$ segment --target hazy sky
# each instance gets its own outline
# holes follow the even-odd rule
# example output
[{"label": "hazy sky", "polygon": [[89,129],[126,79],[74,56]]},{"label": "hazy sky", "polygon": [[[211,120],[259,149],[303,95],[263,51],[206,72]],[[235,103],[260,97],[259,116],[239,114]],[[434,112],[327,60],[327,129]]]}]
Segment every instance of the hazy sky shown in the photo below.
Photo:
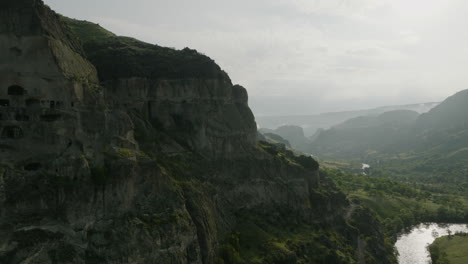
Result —
[{"label": "hazy sky", "polygon": [[151,43],[178,48],[191,47],[211,57],[230,75],[233,82],[245,86],[249,91],[251,107],[256,115],[275,114],[305,114],[321,112],[365,108],[386,105],[439,101],[459,90],[468,89],[468,1],[464,0],[238,0],[234,1],[215,0],[45,0],[54,10],[71,17],[93,21],[120,35],[131,36]]}]

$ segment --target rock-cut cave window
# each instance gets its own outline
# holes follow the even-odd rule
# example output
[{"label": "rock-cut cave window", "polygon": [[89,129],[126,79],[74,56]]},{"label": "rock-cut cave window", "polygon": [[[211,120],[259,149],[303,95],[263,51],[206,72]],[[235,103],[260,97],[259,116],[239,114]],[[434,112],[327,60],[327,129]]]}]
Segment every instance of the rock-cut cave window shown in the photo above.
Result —
[{"label": "rock-cut cave window", "polygon": [[29,121],[30,119],[28,115],[22,114],[16,114],[15,116],[15,120],[20,121]]},{"label": "rock-cut cave window", "polygon": [[26,106],[30,107],[31,106],[40,106],[40,100],[34,98],[30,98],[25,101],[26,105]]},{"label": "rock-cut cave window", "polygon": [[22,95],[26,94],[26,90],[22,87],[17,85],[13,85],[8,88],[8,95]]},{"label": "rock-cut cave window", "polygon": [[24,166],[24,169],[28,171],[35,171],[39,170],[42,166],[40,163],[36,162],[32,163],[30,163]]},{"label": "rock-cut cave window", "polygon": [[10,101],[7,99],[0,99],[0,106],[7,107],[10,105]]},{"label": "rock-cut cave window", "polygon": [[16,126],[8,126],[4,128],[2,132],[2,138],[6,138],[17,139],[22,137],[23,136],[23,132],[21,128]]}]

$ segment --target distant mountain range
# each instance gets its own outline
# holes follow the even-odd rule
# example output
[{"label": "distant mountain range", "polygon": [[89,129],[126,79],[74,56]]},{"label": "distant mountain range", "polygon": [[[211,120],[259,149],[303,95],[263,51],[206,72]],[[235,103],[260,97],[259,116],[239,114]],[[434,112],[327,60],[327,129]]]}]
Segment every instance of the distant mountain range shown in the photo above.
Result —
[{"label": "distant mountain range", "polygon": [[374,168],[382,168],[391,173],[392,177],[401,176],[411,180],[417,179],[425,183],[448,183],[454,188],[468,188],[468,90],[464,90],[446,99],[426,113],[419,114],[417,111],[401,110],[386,112],[377,116],[363,116],[350,119],[329,129],[318,132],[309,146],[307,152],[318,155],[321,159],[350,160],[368,163]]},{"label": "distant mountain range", "polygon": [[411,142],[415,142],[413,135],[412,126],[420,116],[417,112],[409,110],[395,110],[376,116],[363,116],[350,119],[327,130],[320,130],[315,137],[307,152],[326,158],[351,160],[354,159],[360,159],[364,160],[369,156],[379,153],[389,153],[400,152],[407,149]]},{"label": "distant mountain range", "polygon": [[414,111],[420,114],[425,113],[437,106],[440,102],[431,102],[427,103],[391,106],[386,106],[370,109],[325,113],[314,115],[301,115],[279,116],[256,116],[257,125],[261,128],[275,129],[282,126],[291,125],[303,127],[305,136],[309,137],[315,134],[320,129],[327,129],[333,126],[341,123],[349,119],[364,116],[377,116],[383,113],[396,110],[409,110]]}]

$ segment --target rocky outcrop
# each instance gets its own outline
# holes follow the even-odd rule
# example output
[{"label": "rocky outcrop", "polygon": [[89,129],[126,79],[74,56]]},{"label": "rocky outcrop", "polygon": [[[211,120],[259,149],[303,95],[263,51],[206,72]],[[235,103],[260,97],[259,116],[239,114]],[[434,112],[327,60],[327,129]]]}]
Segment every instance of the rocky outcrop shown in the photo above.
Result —
[{"label": "rocky outcrop", "polygon": [[264,128],[261,128],[259,131],[265,135],[268,133],[278,135],[283,138],[289,142],[292,148],[301,151],[306,152],[309,150],[307,146],[311,143],[309,139],[305,137],[303,129],[299,126],[285,125],[286,126],[281,126],[273,130]]},{"label": "rocky outcrop", "polygon": [[[224,250],[237,227],[248,216],[254,216],[271,226],[287,225],[332,231],[339,238],[339,242],[322,237],[336,248],[346,245],[352,248],[357,234],[343,219],[348,202],[328,179],[319,179],[317,162],[308,157],[296,157],[290,152],[256,140],[256,125],[247,103],[247,91],[240,86],[232,84],[228,76],[210,59],[191,50],[173,51],[128,39],[121,39],[111,34],[95,43],[83,41],[85,53],[97,69],[87,60],[79,44],[56,14],[38,0],[7,1],[1,3],[0,59],[0,109],[1,113],[0,164],[0,263],[234,263]],[[130,67],[142,57],[104,51],[107,44],[125,47],[120,52],[137,47],[148,52],[137,70]],[[308,245],[301,242],[284,250],[287,260],[307,259],[307,254],[295,254]],[[334,259],[339,264],[356,257],[351,249],[348,256],[342,258],[331,249],[327,256],[316,256],[322,259]],[[173,67],[156,63],[159,58],[174,62]],[[110,58],[116,61],[115,67],[107,64]],[[281,263],[284,255],[274,256]],[[241,257],[242,262],[250,262],[248,258]]]}]

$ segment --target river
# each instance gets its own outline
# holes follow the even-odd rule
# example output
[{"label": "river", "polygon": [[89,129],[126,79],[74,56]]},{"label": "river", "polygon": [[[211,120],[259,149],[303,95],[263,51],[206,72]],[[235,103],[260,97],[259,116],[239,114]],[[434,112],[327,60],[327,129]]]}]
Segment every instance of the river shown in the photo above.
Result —
[{"label": "river", "polygon": [[430,264],[431,260],[427,248],[428,245],[433,243],[435,238],[448,235],[448,229],[453,233],[459,232],[468,233],[468,225],[462,224],[442,224],[430,223],[428,224],[421,224],[412,228],[410,232],[401,234],[398,239],[395,245],[399,253],[398,260],[398,264]]}]

